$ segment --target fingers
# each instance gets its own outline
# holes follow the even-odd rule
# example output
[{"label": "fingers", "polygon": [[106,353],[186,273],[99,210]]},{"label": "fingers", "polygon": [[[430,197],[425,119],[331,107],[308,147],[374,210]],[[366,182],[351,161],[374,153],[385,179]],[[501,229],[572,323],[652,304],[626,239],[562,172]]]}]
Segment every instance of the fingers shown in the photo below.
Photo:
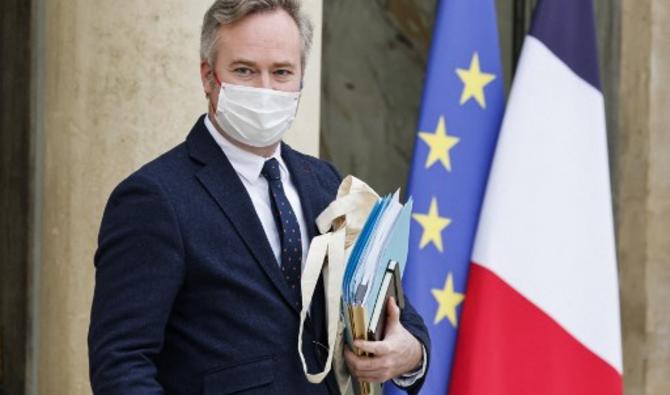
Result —
[{"label": "fingers", "polygon": [[387,330],[390,325],[395,325],[400,322],[400,309],[397,304],[394,297],[390,297],[387,303]]},{"label": "fingers", "polygon": [[368,372],[375,369],[373,361],[373,357],[360,356],[348,349],[345,349],[345,360],[352,374],[364,372]]},{"label": "fingers", "polygon": [[383,356],[389,354],[391,351],[391,347],[387,341],[369,341],[357,340],[353,343],[355,347],[367,353],[372,354],[375,356]]},{"label": "fingers", "polygon": [[350,350],[345,348],[345,361],[349,369],[350,373],[360,380],[373,383],[380,383],[388,380],[393,377],[393,370],[390,357],[375,357],[359,356]]},{"label": "fingers", "polygon": [[[383,356],[389,354],[392,350],[393,346],[391,341],[384,340],[380,341],[369,341],[357,340],[353,343],[355,347],[360,349],[365,352],[379,356]],[[390,339],[395,329],[400,323],[400,310],[394,298],[390,297],[387,302],[387,319],[385,331],[386,336],[385,339]]]}]

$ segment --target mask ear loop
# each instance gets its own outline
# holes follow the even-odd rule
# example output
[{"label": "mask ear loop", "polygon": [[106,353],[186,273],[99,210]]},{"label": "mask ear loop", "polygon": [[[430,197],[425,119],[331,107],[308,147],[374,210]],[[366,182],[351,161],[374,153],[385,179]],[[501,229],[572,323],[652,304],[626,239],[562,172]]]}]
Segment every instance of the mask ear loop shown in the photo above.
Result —
[{"label": "mask ear loop", "polygon": [[[215,105],[214,104],[211,99],[211,97],[208,93],[207,96],[209,102],[210,108],[210,112],[215,113],[216,111]],[[222,83],[218,77],[216,71],[212,71],[213,77],[214,75],[214,80],[219,88],[220,89],[222,85]]]},{"label": "mask ear loop", "polygon": [[219,89],[222,85],[222,83],[218,77],[218,73],[217,75],[216,71],[211,72],[213,73],[215,81],[219,87]]}]

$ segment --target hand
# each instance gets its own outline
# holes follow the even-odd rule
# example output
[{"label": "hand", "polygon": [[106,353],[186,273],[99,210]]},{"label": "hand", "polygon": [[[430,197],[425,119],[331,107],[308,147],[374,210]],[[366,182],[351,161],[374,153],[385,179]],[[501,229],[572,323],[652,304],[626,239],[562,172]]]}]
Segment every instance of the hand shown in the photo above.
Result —
[{"label": "hand", "polygon": [[400,324],[400,310],[392,296],[388,301],[386,311],[387,316],[384,341],[369,341],[357,340],[353,343],[355,347],[372,355],[368,356],[358,356],[348,348],[345,348],[345,360],[351,374],[363,381],[376,383],[380,383],[399,376],[420,369],[423,355],[421,343],[408,331]]}]

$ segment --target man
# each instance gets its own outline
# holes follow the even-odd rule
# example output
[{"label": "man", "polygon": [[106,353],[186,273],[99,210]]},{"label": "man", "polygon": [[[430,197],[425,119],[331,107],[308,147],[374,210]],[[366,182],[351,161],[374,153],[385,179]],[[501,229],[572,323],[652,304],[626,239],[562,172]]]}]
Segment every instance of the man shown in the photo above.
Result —
[{"label": "man", "polygon": [[[95,394],[339,394],[332,372],[322,384],[310,384],[305,378],[297,351],[300,274],[311,238],[316,234],[315,218],[334,198],[341,178],[332,165],[297,152],[279,141],[295,116],[311,34],[310,22],[301,14],[298,0],[217,0],[205,15],[201,40],[201,76],[210,111],[196,122],[185,142],[135,172],[114,190],[105,209],[96,256],[96,283],[89,335],[90,376]],[[375,356],[359,357],[347,350],[346,360],[351,372],[366,381],[392,380],[412,393],[419,391],[428,360],[429,342],[426,327],[410,305],[400,313],[394,304],[389,306],[385,340],[378,342],[363,342],[358,345]],[[323,285],[320,280],[311,308],[303,340],[305,357],[311,372],[322,370],[327,356]]]}]

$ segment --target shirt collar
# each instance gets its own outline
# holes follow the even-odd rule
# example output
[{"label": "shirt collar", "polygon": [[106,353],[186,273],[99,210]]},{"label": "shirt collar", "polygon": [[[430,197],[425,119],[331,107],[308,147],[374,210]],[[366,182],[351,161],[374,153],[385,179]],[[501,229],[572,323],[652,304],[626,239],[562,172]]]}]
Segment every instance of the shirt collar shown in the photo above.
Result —
[{"label": "shirt collar", "polygon": [[221,135],[211,121],[207,114],[204,121],[206,127],[216,142],[224,153],[238,175],[244,178],[249,182],[254,183],[258,180],[265,162],[270,158],[274,158],[279,162],[282,179],[288,174],[288,170],[281,156],[281,144],[278,144],[275,150],[271,156],[267,158],[248,152],[237,146]]}]

